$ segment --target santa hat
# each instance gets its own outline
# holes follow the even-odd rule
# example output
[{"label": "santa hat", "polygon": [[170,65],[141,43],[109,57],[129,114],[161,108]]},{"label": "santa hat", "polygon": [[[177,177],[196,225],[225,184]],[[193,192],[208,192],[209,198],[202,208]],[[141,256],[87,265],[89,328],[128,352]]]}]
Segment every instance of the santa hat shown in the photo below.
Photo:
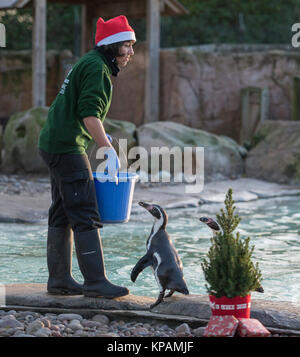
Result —
[{"label": "santa hat", "polygon": [[118,42],[125,41],[129,41],[133,40],[136,41],[135,33],[129,24],[127,18],[123,14],[119,16],[111,19],[105,22],[100,16],[97,22],[96,29],[95,44],[98,46],[106,45]]}]

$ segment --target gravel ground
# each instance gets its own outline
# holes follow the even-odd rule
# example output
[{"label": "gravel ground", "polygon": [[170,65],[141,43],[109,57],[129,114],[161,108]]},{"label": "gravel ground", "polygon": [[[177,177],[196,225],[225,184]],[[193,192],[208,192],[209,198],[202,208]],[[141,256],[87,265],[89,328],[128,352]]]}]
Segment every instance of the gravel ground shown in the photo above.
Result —
[{"label": "gravel ground", "polygon": [[[0,310],[0,337],[202,337],[205,327],[192,328],[186,323],[182,323],[175,327],[170,327],[168,324],[160,322],[144,322],[117,320],[110,320],[106,315],[98,314],[89,319],[87,319],[78,314],[70,313],[57,314],[51,313],[42,314],[37,312],[27,311],[18,311],[12,310],[8,311]],[[297,337],[292,334],[271,333],[271,337]]]},{"label": "gravel ground", "polygon": [[94,316],[90,319],[86,319],[78,314],[72,313],[56,314],[50,313],[42,314],[30,311],[17,311],[13,310],[9,311],[0,310],[0,337],[7,337],[192,337],[201,336],[204,328],[191,329],[186,323],[180,324],[175,328],[171,328],[167,324],[154,322],[149,323],[135,322],[137,321],[110,320],[106,315],[100,314]]},{"label": "gravel ground", "polygon": [[10,195],[19,195],[21,194],[27,196],[35,196],[46,192],[50,192],[50,182],[48,174],[43,175],[27,174],[18,174],[10,175],[0,174],[0,193]]}]

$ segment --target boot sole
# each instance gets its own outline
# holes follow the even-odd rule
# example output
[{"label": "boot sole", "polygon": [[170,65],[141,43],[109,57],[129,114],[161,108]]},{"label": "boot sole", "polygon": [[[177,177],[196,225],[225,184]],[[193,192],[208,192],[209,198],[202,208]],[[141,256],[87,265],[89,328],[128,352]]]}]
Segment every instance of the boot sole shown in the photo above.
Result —
[{"label": "boot sole", "polygon": [[58,289],[54,289],[50,291],[48,289],[48,294],[55,295],[83,295],[83,292],[77,292],[66,290]]},{"label": "boot sole", "polygon": [[94,292],[84,292],[83,295],[87,297],[93,297],[104,298],[111,299],[125,296],[129,295],[129,292],[124,293],[116,295],[110,296],[106,295],[102,295],[98,293]]}]

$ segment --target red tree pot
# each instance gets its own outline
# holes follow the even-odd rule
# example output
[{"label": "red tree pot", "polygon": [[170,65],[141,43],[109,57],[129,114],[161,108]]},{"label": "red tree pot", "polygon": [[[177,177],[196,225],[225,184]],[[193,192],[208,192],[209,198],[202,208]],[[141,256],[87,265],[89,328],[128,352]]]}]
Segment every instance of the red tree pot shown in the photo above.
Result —
[{"label": "red tree pot", "polygon": [[224,296],[218,298],[213,295],[209,295],[211,311],[212,311],[212,315],[217,316],[232,315],[238,318],[250,318],[251,298],[251,294],[250,294],[243,297],[238,296],[233,298],[228,298]]}]

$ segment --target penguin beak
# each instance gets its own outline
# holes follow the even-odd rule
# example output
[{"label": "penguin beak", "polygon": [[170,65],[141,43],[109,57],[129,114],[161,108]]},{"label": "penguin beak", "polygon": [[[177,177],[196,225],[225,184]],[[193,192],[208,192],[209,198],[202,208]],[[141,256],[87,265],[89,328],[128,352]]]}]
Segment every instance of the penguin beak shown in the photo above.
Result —
[{"label": "penguin beak", "polygon": [[147,203],[143,202],[138,202],[139,205],[149,211],[153,208],[153,206]]},{"label": "penguin beak", "polygon": [[211,229],[216,231],[220,231],[220,228],[217,222],[212,219],[213,218],[200,217],[199,220],[204,223],[208,225]]}]

